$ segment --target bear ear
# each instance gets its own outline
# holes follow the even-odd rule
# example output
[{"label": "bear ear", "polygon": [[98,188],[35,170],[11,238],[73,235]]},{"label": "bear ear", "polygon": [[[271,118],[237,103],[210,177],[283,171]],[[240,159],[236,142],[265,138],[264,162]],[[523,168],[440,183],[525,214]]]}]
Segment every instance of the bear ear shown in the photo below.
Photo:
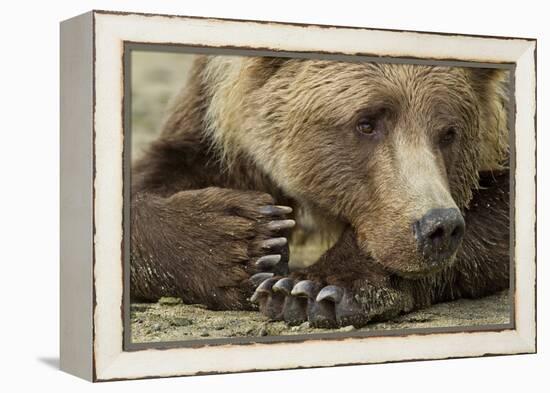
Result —
[{"label": "bear ear", "polygon": [[254,81],[257,87],[261,87],[273,76],[277,73],[290,58],[274,57],[250,57],[247,62],[247,69],[249,77]]},{"label": "bear ear", "polygon": [[485,80],[490,79],[500,70],[496,68],[481,68],[473,67],[469,69],[472,76],[472,77],[481,80]]},{"label": "bear ear", "polygon": [[495,83],[506,83],[508,72],[509,71],[497,68],[469,68],[469,71],[473,86],[480,93],[484,93],[491,84]]},{"label": "bear ear", "polygon": [[509,139],[509,121],[508,117],[509,105],[510,78],[511,72],[505,69],[489,68],[469,68],[470,76],[474,90],[480,101],[481,114],[480,121],[481,138],[480,147],[480,171],[501,169],[505,165],[508,159]]}]

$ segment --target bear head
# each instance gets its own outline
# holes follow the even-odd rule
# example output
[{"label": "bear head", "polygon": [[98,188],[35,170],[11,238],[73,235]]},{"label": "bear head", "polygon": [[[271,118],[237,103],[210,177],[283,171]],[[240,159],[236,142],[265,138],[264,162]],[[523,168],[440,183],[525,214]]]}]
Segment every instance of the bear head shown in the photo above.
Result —
[{"label": "bear head", "polygon": [[208,61],[203,73],[204,84],[209,100],[207,110],[208,129],[215,144],[228,163],[245,155],[286,194],[304,205],[311,206],[353,226],[359,246],[387,270],[406,277],[422,276],[450,265],[453,261],[465,230],[463,217],[482,170],[498,169],[505,164],[508,146],[506,71],[497,69],[279,58],[214,57]]}]

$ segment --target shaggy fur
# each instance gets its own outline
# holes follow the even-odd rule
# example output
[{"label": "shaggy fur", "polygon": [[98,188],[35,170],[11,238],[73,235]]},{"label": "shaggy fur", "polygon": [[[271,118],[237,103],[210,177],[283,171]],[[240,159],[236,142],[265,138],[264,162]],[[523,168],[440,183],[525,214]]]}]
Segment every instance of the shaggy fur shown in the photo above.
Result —
[{"label": "shaggy fur", "polygon": [[[339,278],[337,283],[358,296],[377,282],[386,289],[408,294],[398,308],[387,299],[400,296],[370,296],[368,301],[382,311],[361,311],[363,320],[410,309],[457,296],[476,296],[507,286],[507,255],[508,225],[498,220],[508,215],[508,201],[501,198],[492,206],[498,213],[489,215],[481,206],[505,190],[493,182],[487,195],[478,190],[480,173],[504,171],[508,153],[506,72],[450,67],[339,62],[297,59],[227,57],[197,58],[190,84],[175,102],[161,134],[133,170],[132,199],[131,274],[132,296],[150,300],[169,294],[182,297],[185,302],[203,303],[214,309],[249,309],[249,276],[259,271],[253,262],[268,252],[258,244],[272,237],[288,236],[291,241],[291,266],[307,265],[313,262],[292,260],[298,244],[311,232],[322,233],[329,249],[313,266],[293,275],[331,284],[332,268],[345,273],[360,265],[362,286],[349,278]],[[467,219],[466,239],[457,254],[461,262],[458,270],[455,254],[435,267],[420,256],[410,226],[432,208],[459,208]],[[271,216],[257,213],[266,205],[292,205],[297,225],[293,235],[270,229]],[[366,119],[377,129],[371,136],[356,132],[357,124]],[[493,242],[487,228],[498,228]],[[286,253],[286,246],[276,252]]]}]

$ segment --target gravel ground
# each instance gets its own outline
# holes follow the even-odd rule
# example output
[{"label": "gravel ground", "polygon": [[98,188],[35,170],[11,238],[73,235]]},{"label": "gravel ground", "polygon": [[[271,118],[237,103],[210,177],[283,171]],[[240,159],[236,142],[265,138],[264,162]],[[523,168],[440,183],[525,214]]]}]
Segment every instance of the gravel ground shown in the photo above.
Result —
[{"label": "gravel ground", "polygon": [[[307,323],[292,328],[281,322],[270,322],[258,312],[240,311],[210,311],[199,305],[185,305],[177,298],[164,298],[157,303],[136,303],[131,305],[131,321],[132,343],[168,341],[177,341],[206,338],[239,337],[252,337],[333,332],[337,330],[310,328]],[[494,295],[475,300],[463,299],[452,302],[438,304],[431,307],[401,316],[388,322],[374,323],[360,329],[354,329],[351,325],[338,330],[343,331],[365,331],[397,329],[471,326],[509,323],[511,309],[507,290]]]}]

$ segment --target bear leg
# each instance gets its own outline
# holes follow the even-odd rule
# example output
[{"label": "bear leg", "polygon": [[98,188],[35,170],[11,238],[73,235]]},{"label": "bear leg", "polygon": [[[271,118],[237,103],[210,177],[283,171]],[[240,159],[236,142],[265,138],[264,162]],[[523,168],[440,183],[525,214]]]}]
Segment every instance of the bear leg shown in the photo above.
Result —
[{"label": "bear leg", "polygon": [[205,189],[182,191],[166,197],[145,193],[134,194],[131,204],[131,265],[130,273],[132,298],[153,301],[163,296],[181,297],[184,302],[205,304],[212,309],[248,309],[252,307],[248,299],[254,289],[248,280],[251,275],[259,273],[262,279],[277,275],[287,274],[288,252],[287,236],[295,221],[285,217],[293,210],[289,207],[275,205],[272,197],[266,193],[210,187]]}]

